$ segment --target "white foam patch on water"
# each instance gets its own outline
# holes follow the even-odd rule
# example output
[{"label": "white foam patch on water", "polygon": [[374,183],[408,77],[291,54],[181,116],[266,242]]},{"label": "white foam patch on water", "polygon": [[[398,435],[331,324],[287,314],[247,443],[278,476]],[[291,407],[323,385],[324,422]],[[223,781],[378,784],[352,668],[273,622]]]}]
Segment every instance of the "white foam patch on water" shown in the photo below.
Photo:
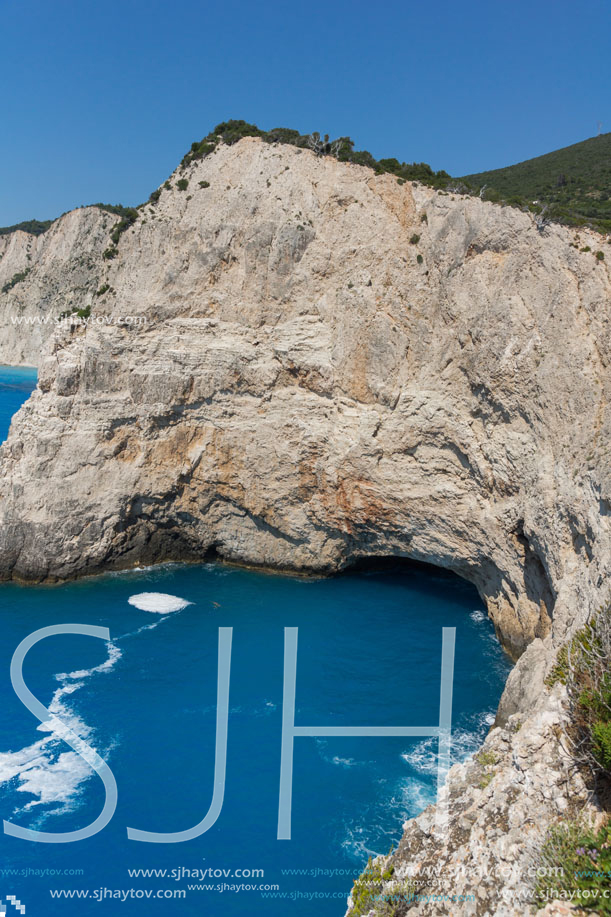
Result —
[{"label": "white foam patch on water", "polygon": [[429,805],[436,801],[436,788],[422,782],[413,780],[402,787],[402,818],[408,818],[413,817],[421,812]]},{"label": "white foam patch on water", "polygon": [[345,768],[354,767],[367,767],[375,763],[365,759],[360,760],[350,757],[346,757],[334,754],[328,750],[328,741],[320,737],[316,737],[315,742],[319,756],[326,763]]},{"label": "white foam patch on water", "polygon": [[[437,787],[438,737],[425,737],[400,756],[408,767],[406,778],[390,783],[386,792],[382,789],[377,801],[359,812],[359,822],[349,822],[343,825],[341,845],[348,856],[361,862],[380,853],[386,853],[390,845],[397,840],[381,822],[379,814],[381,810],[395,812],[398,827],[406,820],[416,816],[436,801]],[[463,761],[478,750],[489,726],[494,720],[494,713],[490,710],[467,719],[465,726],[454,730],[451,739],[451,764]],[[337,758],[326,758],[339,766],[351,766],[352,760]],[[380,785],[385,785],[385,780],[379,780]],[[372,850],[372,844],[379,848]]]},{"label": "white foam patch on water", "polygon": [[129,604],[141,610],[153,613],[162,614],[179,611],[194,603],[179,597],[162,593],[142,593],[131,596],[128,600]]},{"label": "white foam patch on water", "polygon": [[376,857],[381,851],[375,850],[369,846],[369,832],[366,832],[361,825],[351,825],[345,827],[345,834],[341,846],[347,856],[358,862],[366,861],[370,857]]},{"label": "white foam patch on water", "polygon": [[[99,665],[89,669],[79,670],[69,673],[62,673],[55,675],[56,680],[62,683],[77,679],[85,679],[95,674],[108,671],[113,668],[116,663],[122,656],[121,650],[113,643],[107,643],[108,658],[104,662]],[[64,684],[64,693],[71,693],[82,685],[72,685]]]},{"label": "white foam patch on water", "polygon": [[167,619],[167,616],[164,616],[150,624],[142,625],[135,630],[122,635],[116,639],[117,643],[128,638],[136,636],[143,632],[155,629]]},{"label": "white foam patch on water", "polygon": [[[484,738],[488,728],[494,722],[495,716],[493,712],[488,711],[478,715],[472,729],[457,729],[451,733],[451,764],[462,762],[478,750]],[[401,755],[404,761],[418,774],[430,776],[436,776],[438,759],[438,737],[428,737],[417,743],[412,750]]]},{"label": "white foam patch on water", "polygon": [[[97,759],[98,753],[91,743],[93,731],[63,700],[79,690],[89,678],[96,674],[109,672],[121,657],[121,650],[114,643],[107,643],[108,658],[102,663],[92,668],[57,674],[55,678],[60,684],[48,707],[50,718],[36,728],[39,732],[48,733],[44,738],[16,752],[0,753],[0,786],[15,780],[17,785],[13,788],[18,792],[30,794],[34,798],[25,804],[24,811],[40,805],[59,804],[60,808],[52,811],[65,811],[69,810],[83,783],[93,775],[91,764]],[[80,752],[65,750],[64,739],[69,735]]]},{"label": "white foam patch on water", "polygon": [[478,623],[487,620],[487,616],[482,610],[476,609],[470,612],[470,617],[473,621]]}]

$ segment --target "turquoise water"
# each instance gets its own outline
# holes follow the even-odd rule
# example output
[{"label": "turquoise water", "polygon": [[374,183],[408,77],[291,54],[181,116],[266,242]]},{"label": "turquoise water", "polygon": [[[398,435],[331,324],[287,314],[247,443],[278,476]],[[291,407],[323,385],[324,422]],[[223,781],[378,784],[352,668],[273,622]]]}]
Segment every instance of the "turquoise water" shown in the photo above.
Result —
[{"label": "turquoise water", "polygon": [[[283,671],[283,627],[299,627],[296,721],[298,725],[434,725],[438,722],[442,626],[456,627],[453,738],[454,761],[474,751],[489,726],[509,668],[474,588],[448,573],[419,567],[356,571],[332,578],[308,579],[266,574],[214,564],[170,565],[105,576],[54,587],[0,586],[0,679],[3,701],[0,717],[0,810],[2,817],[24,827],[59,832],[86,826],[96,818],[105,802],[101,779],[61,739],[58,728],[44,731],[12,691],[8,670],[15,648],[30,632],[50,624],[79,623],[109,627],[111,644],[85,636],[54,636],[32,648],[24,664],[24,678],[31,691],[108,762],[117,780],[119,795],[114,819],[99,835],[74,844],[42,844],[1,835],[0,898],[14,893],[32,914],[59,915],[120,914],[235,915],[342,915],[352,880],[372,853],[385,852],[399,839],[403,821],[435,799],[435,741],[430,738],[296,738],[291,841],[277,841]],[[226,796],[218,821],[204,836],[181,844],[148,844],[127,840],[126,827],[165,832],[185,830],[202,820],[210,805],[213,787],[218,627],[233,627]],[[154,614],[129,605],[130,596],[148,592],[176,595],[193,603],[174,613]],[[88,891],[87,898],[57,899],[50,891]],[[227,870],[197,881],[184,870]],[[167,870],[166,876],[130,876],[133,869]],[[135,897],[159,892],[185,891],[185,898]],[[230,875],[238,870],[263,870],[256,878]],[[266,897],[265,886],[276,886],[281,897]]]},{"label": "turquoise water", "polygon": [[4,440],[7,436],[11,418],[36,386],[37,374],[35,369],[29,368],[0,366],[0,441]]}]

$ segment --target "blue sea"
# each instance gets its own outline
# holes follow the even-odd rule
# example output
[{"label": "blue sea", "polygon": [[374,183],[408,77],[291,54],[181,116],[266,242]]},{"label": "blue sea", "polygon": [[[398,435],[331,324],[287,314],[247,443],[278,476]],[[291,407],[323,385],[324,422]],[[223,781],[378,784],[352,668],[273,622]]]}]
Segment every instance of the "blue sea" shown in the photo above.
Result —
[{"label": "blue sea", "polygon": [[[0,813],[6,822],[43,832],[70,832],[94,822],[104,806],[104,785],[86,759],[93,748],[110,767],[118,785],[118,804],[112,821],[97,835],[75,843],[40,843],[0,834],[0,901],[15,895],[30,915],[226,915],[302,915],[342,917],[352,882],[371,854],[386,853],[401,837],[402,823],[436,799],[436,738],[300,737],[295,738],[291,840],[277,840],[282,714],[284,627],[299,628],[296,698],[296,725],[436,726],[439,716],[442,627],[456,627],[452,747],[453,761],[474,753],[489,727],[510,667],[474,588],[453,575],[431,568],[407,566],[357,570],[329,578],[299,578],[206,563],[199,565],[173,564],[96,577],[58,586],[0,585]],[[225,797],[218,820],[204,835],[183,843],[143,843],[127,839],[127,827],[154,832],[181,832],[200,822],[210,807],[213,792],[219,628],[233,628]],[[74,623],[109,628],[110,643],[90,636],[53,635],[35,645],[26,656],[22,673],[29,689],[50,712],[41,724],[17,698],[10,681],[10,661],[19,643],[39,628]],[[36,382],[29,371],[0,368],[0,417],[5,437],[9,418]],[[175,596],[191,603],[166,614],[143,610],[128,600],[147,593]],[[85,743],[82,757],[61,739],[66,725]]]},{"label": "blue sea", "polygon": [[12,417],[36,386],[37,378],[36,370],[29,368],[0,366],[0,442],[6,439]]}]

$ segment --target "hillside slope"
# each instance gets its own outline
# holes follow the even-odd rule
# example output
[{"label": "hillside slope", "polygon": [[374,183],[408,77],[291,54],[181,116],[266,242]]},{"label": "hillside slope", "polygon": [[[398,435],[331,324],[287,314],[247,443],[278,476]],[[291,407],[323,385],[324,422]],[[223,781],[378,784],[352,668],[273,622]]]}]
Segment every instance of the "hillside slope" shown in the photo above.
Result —
[{"label": "hillside slope", "polygon": [[487,185],[487,199],[494,199],[494,193],[510,201],[521,202],[541,201],[549,205],[549,217],[575,226],[590,222],[601,230],[611,232],[611,133],[607,133],[538,157],[507,167],[464,176],[465,181],[477,188]]}]

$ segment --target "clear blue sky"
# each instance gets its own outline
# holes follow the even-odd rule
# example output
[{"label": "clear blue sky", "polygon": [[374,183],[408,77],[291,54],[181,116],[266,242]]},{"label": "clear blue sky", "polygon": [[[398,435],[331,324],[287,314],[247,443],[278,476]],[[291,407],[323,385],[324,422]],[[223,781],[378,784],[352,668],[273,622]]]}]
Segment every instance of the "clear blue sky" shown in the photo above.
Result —
[{"label": "clear blue sky", "polygon": [[0,0],[0,84],[2,88],[0,160],[0,226],[31,218],[52,218],[75,206],[96,201],[138,204],[167,177],[194,139],[199,139],[221,120],[241,117],[266,129],[279,126],[353,137],[358,148],[407,161],[426,161],[455,175],[511,164],[593,136],[601,119],[604,131],[611,130],[611,6],[608,0],[476,0],[425,2],[385,0],[284,0],[16,0]]}]

